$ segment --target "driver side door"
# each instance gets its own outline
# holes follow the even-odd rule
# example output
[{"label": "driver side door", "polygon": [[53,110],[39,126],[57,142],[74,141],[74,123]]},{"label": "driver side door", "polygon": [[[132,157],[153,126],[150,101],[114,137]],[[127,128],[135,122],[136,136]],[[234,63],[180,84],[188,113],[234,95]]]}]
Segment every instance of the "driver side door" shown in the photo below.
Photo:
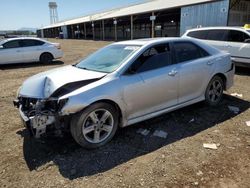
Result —
[{"label": "driver side door", "polygon": [[0,49],[0,64],[7,64],[21,62],[23,57],[21,51],[20,40],[12,40],[2,44],[3,48]]},{"label": "driver side door", "polygon": [[144,52],[131,66],[127,73],[121,77],[121,82],[122,80],[124,86],[123,91],[123,99],[126,105],[128,119],[130,120],[156,112],[175,105],[177,104],[178,92],[178,82],[179,78],[178,69],[177,65],[173,63],[173,57],[170,48],[170,44],[161,44],[152,47]]}]

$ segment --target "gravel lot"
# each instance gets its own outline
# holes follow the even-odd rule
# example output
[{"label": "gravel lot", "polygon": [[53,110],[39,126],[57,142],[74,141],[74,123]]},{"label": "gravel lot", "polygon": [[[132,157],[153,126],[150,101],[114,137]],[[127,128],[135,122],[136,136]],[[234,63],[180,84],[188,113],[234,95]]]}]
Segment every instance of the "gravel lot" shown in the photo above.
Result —
[{"label": "gravel lot", "polygon": [[[246,121],[250,121],[250,69],[237,69],[234,87],[225,94],[223,102],[216,108],[208,107],[203,103],[199,103],[126,128],[120,129],[113,140],[107,145],[99,149],[90,151],[80,148],[68,134],[62,138],[48,138],[44,141],[37,141],[29,137],[21,122],[17,109],[13,107],[12,102],[21,83],[30,76],[43,71],[67,64],[72,64],[78,60],[110,42],[102,42],[71,40],[55,40],[60,42],[65,53],[64,58],[49,65],[40,64],[36,63],[6,66],[0,66],[0,163],[0,187],[111,187],[238,187],[242,188],[249,187],[250,183],[250,127],[246,126]],[[168,133],[167,139],[152,136],[155,130],[162,130]],[[218,147],[217,151],[203,148],[203,143],[215,143]],[[139,128],[146,128],[151,132],[146,136],[136,133]],[[228,109],[228,105],[235,106],[241,110],[237,115]],[[236,92],[244,95],[241,99],[230,95],[230,94]]]}]

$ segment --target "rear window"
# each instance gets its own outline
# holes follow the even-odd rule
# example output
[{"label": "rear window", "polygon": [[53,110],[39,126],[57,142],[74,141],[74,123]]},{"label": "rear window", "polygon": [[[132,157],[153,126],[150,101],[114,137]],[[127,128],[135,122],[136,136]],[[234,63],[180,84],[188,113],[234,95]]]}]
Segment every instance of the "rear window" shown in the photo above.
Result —
[{"label": "rear window", "polygon": [[22,40],[21,43],[22,47],[26,47],[37,46],[43,45],[45,42],[37,40],[29,39],[24,39],[26,40]]},{"label": "rear window", "polygon": [[198,31],[192,31],[187,34],[187,36],[188,36],[199,39],[206,39],[207,37],[207,35],[208,31],[204,30],[200,30]]},{"label": "rear window", "polygon": [[196,45],[190,42],[175,42],[174,45],[175,50],[176,54],[177,62],[179,63],[187,61],[194,60],[204,57],[209,56],[208,52],[207,52],[203,49]]}]

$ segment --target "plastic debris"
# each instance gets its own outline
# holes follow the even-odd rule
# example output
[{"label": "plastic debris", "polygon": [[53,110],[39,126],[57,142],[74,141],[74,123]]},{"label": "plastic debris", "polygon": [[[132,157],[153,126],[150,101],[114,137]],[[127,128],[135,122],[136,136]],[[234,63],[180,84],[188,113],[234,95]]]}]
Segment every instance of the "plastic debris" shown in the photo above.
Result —
[{"label": "plastic debris", "polygon": [[168,133],[161,130],[155,130],[155,133],[154,131],[153,136],[156,136],[162,138],[167,138]]},{"label": "plastic debris", "polygon": [[204,148],[216,150],[218,149],[216,144],[210,144],[204,143],[203,146]]},{"label": "plastic debris", "polygon": [[151,132],[149,130],[140,128],[140,129],[137,130],[137,133],[144,135],[142,136],[146,136]]},{"label": "plastic debris", "polygon": [[246,124],[249,128],[250,126],[250,121],[246,121]]},{"label": "plastic debris", "polygon": [[193,118],[188,122],[191,123],[195,121],[195,119]]},{"label": "plastic debris", "polygon": [[203,175],[203,172],[199,170],[196,174],[199,176]]},{"label": "plastic debris", "polygon": [[232,93],[231,96],[239,97],[242,98],[243,96],[243,94],[236,93]]},{"label": "plastic debris", "polygon": [[237,107],[233,106],[228,106],[229,110],[235,113],[236,114],[238,114],[240,111],[241,110]]}]

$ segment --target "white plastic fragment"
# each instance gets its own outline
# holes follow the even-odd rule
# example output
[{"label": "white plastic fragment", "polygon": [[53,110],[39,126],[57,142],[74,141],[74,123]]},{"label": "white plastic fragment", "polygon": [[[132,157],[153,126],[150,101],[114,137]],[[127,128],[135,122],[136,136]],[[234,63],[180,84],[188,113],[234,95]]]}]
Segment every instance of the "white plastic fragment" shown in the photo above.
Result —
[{"label": "white plastic fragment", "polygon": [[153,136],[156,136],[162,138],[167,138],[168,133],[161,130],[155,130],[153,134]]},{"label": "white plastic fragment", "polygon": [[216,144],[212,144],[204,143],[203,146],[204,148],[216,150],[218,149]]},{"label": "white plastic fragment", "polygon": [[146,136],[151,132],[149,130],[140,128],[140,129],[137,130],[137,133],[144,135],[142,136]]},{"label": "white plastic fragment", "polygon": [[195,121],[195,119],[193,118],[188,122],[191,123]]},{"label": "white plastic fragment", "polygon": [[232,106],[228,106],[229,110],[235,113],[236,114],[238,114],[240,110],[238,107]]},{"label": "white plastic fragment", "polygon": [[250,126],[250,121],[246,121],[246,124],[249,128]]},{"label": "white plastic fragment", "polygon": [[231,96],[239,97],[242,98],[243,96],[243,94],[236,93],[232,93]]}]

